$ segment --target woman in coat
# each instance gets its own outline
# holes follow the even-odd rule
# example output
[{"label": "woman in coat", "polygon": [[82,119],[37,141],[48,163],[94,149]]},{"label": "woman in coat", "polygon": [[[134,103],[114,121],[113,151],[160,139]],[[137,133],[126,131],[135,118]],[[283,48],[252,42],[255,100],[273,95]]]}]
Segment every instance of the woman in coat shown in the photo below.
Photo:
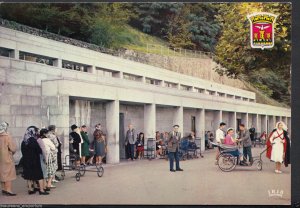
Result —
[{"label": "woman in coat", "polygon": [[[58,137],[57,138],[56,132],[57,130],[55,125],[51,125],[48,127],[49,133],[49,137],[55,146],[56,148],[56,155],[53,155],[57,158],[55,158],[56,164],[55,162],[56,167],[56,171],[60,171],[62,170],[62,166],[61,155],[62,154],[61,150],[61,146],[62,144]],[[60,180],[58,176],[57,177],[55,173],[55,179],[54,177],[53,182],[58,182]]]},{"label": "woman in coat", "polygon": [[14,142],[12,140],[11,136],[7,133],[8,123],[4,122],[0,124],[0,178],[2,189],[2,194],[5,195],[10,196],[14,196],[17,194],[12,193],[12,184],[11,182],[16,179],[16,174],[15,165],[13,157],[13,155],[16,151],[16,146]]},{"label": "woman in coat", "polygon": [[23,173],[22,177],[26,180],[27,180],[28,188],[28,194],[36,193],[35,192],[33,185],[34,181],[38,181],[39,185],[39,194],[42,195],[48,195],[49,193],[44,190],[43,185],[43,178],[44,180],[41,164],[40,158],[40,154],[42,154],[42,151],[37,141],[38,137],[38,128],[34,126],[29,126],[31,127],[28,127],[25,133],[21,146],[21,150],[23,157],[23,163],[22,161],[23,169]]},{"label": "woman in coat", "polygon": [[85,164],[86,156],[87,158],[90,154],[89,149],[90,142],[89,141],[87,130],[87,129],[86,125],[82,125],[80,135],[81,133],[82,140],[83,138],[83,143],[81,145],[82,153],[81,162],[84,166]]},{"label": "woman in coat", "polygon": [[275,162],[275,173],[282,173],[281,168],[281,164],[284,163],[284,164],[287,168],[289,163],[290,165],[290,140],[287,133],[285,124],[281,121],[276,123],[276,127],[271,133],[267,142],[267,154],[266,156],[273,162]]}]

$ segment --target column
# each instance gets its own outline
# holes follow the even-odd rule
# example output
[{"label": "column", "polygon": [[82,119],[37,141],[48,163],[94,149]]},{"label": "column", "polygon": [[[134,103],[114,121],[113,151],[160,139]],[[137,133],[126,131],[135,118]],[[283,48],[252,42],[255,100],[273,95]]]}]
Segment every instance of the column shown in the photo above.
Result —
[{"label": "column", "polygon": [[267,122],[267,115],[261,115],[261,133],[264,131],[266,131],[267,135],[269,132],[267,126],[268,125]]},{"label": "column", "polygon": [[19,59],[19,50],[15,49],[11,51],[10,50],[9,56],[10,58]]},{"label": "column", "polygon": [[248,113],[241,113],[242,118],[240,119],[242,119],[242,123],[244,124],[246,129],[249,129],[248,118]]},{"label": "column", "polygon": [[236,116],[236,112],[229,112],[229,124],[228,122],[227,126],[233,128],[235,132],[237,131]]},{"label": "column", "polygon": [[53,60],[53,66],[60,68],[62,68],[62,59],[58,58],[58,59]]},{"label": "column", "polygon": [[197,109],[196,114],[196,133],[197,137],[200,137],[201,139],[201,151],[205,151],[205,109]]},{"label": "column", "polygon": [[91,65],[93,66],[88,66],[87,69],[89,73],[96,74],[96,69],[95,65]]},{"label": "column", "polygon": [[173,124],[172,126],[176,124],[180,126],[179,128],[179,132],[181,132],[182,137],[183,135],[183,107],[181,106],[177,107],[175,107],[173,120]]},{"label": "column", "polygon": [[120,159],[119,152],[119,102],[120,101],[116,100],[114,101],[110,101],[106,103],[106,122],[107,136],[106,134],[107,140],[107,150],[108,148],[107,155],[107,163],[112,164],[119,163]]},{"label": "column", "polygon": [[257,115],[257,119],[256,128],[258,129],[255,131],[261,134],[262,132],[262,127],[261,122],[262,124],[261,117],[261,116],[257,114],[256,117]]},{"label": "column", "polygon": [[213,122],[214,124],[213,129],[216,130],[219,128],[219,125],[222,121],[222,110],[217,110],[215,111],[214,112],[214,122]]},{"label": "column", "polygon": [[286,116],[282,116],[282,120],[286,125],[289,129],[289,127],[287,121],[287,117]]},{"label": "column", "polygon": [[141,77],[141,82],[146,83],[146,77],[144,76]]},{"label": "column", "polygon": [[[41,107],[42,111],[41,118],[41,126],[55,125],[57,128],[57,135],[61,141],[62,143],[62,160],[64,160],[65,156],[70,154],[69,153],[69,140],[70,124],[69,117],[70,119],[69,112],[69,96],[64,95],[60,95],[58,94],[54,96],[55,95],[48,96],[46,90],[44,90],[42,96],[42,102]],[[70,161],[66,161],[67,165]]]},{"label": "column", "polygon": [[[151,138],[155,138],[156,124],[156,105],[152,103],[153,104],[145,104],[144,107],[144,135],[146,139]],[[146,141],[145,142],[146,144]]]},{"label": "column", "polygon": [[268,127],[269,125],[269,132],[271,132],[275,127],[275,123],[276,125],[275,120],[275,116],[271,115],[269,115],[268,118],[269,122]]},{"label": "column", "polygon": [[160,83],[161,86],[164,87],[165,87],[165,81],[163,79]]},{"label": "column", "polygon": [[291,117],[287,117],[287,122],[288,130],[290,138],[291,140],[292,134],[292,128],[291,121]]}]

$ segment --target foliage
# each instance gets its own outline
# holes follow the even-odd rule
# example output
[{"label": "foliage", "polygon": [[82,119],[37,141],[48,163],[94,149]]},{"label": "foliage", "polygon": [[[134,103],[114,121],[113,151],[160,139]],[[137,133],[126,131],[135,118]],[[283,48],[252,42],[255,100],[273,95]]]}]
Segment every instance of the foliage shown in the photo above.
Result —
[{"label": "foliage", "polygon": [[[266,92],[272,90],[272,94],[271,97],[282,102],[289,103],[290,101],[288,90],[290,83],[285,80],[290,80],[291,54],[291,5],[287,3],[241,3],[239,4],[219,4],[219,14],[217,18],[222,27],[222,33],[216,47],[216,60],[226,69],[224,73],[229,76],[236,77],[242,74],[247,74],[250,82],[257,86],[265,85],[268,89],[263,90]],[[259,49],[252,49],[250,45],[250,24],[247,18],[247,15],[258,11],[267,11],[279,15],[276,21],[277,23],[275,27],[275,46],[271,49],[267,49],[263,50]],[[257,79],[258,75],[266,76],[264,79]]]}]

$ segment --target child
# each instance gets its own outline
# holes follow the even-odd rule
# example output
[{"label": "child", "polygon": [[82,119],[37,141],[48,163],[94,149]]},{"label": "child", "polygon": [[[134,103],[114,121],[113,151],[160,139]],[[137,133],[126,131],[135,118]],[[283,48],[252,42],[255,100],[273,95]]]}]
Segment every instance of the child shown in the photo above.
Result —
[{"label": "child", "polygon": [[137,155],[138,159],[142,159],[144,156],[144,133],[141,132],[139,135],[135,144],[136,144],[137,153],[138,153]]},{"label": "child", "polygon": [[102,160],[105,155],[107,151],[106,147],[105,136],[107,135],[103,134],[96,134],[95,137],[95,146],[94,150],[95,150],[96,161],[96,165],[98,165],[102,163]]}]

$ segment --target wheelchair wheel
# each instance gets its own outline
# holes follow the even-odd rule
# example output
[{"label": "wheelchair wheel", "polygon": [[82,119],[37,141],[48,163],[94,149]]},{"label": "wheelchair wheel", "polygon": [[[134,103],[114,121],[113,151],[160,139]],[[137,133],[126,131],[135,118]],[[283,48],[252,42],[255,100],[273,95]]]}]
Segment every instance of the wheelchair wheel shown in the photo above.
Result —
[{"label": "wheelchair wheel", "polygon": [[80,177],[81,177],[80,173],[76,173],[75,177],[76,179],[76,181],[80,181]]},{"label": "wheelchair wheel", "polygon": [[97,173],[98,177],[102,177],[104,173],[104,169],[101,165],[98,169],[97,167]]},{"label": "wheelchair wheel", "polygon": [[63,170],[62,169],[61,176],[61,180],[64,180],[65,175],[65,171]]},{"label": "wheelchair wheel", "polygon": [[258,170],[260,170],[261,172],[262,168],[262,161],[258,161],[256,166]]},{"label": "wheelchair wheel", "polygon": [[230,154],[220,154],[220,156],[218,158],[217,163],[218,161],[218,166],[222,171],[227,172],[231,171],[232,170],[236,167],[236,164],[237,158],[233,156]]},{"label": "wheelchair wheel", "polygon": [[85,175],[86,169],[84,165],[81,165],[79,169],[80,175],[83,176]]}]

